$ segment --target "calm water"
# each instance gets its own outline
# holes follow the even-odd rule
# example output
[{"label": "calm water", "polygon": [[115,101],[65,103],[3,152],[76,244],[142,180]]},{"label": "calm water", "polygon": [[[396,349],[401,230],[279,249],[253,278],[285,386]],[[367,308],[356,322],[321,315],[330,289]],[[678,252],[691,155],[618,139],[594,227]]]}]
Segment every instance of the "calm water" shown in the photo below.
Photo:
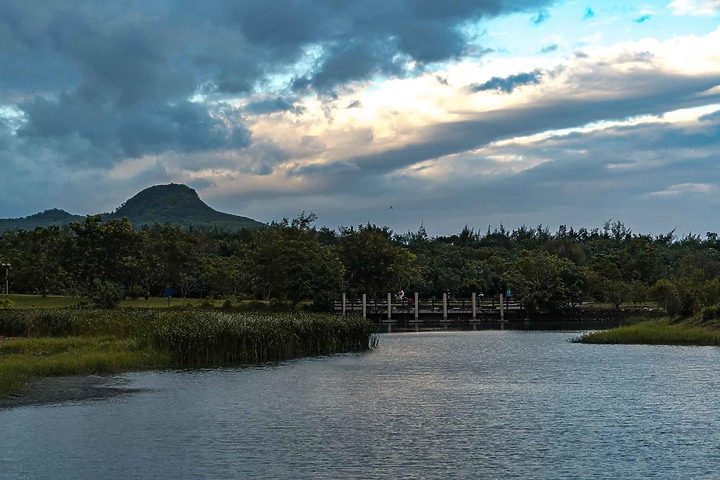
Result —
[{"label": "calm water", "polygon": [[576,345],[567,341],[574,333],[488,331],[383,335],[378,350],[363,354],[303,360],[272,367],[131,374],[117,380],[149,391],[100,401],[0,411],[0,478],[358,478],[720,478],[720,348],[703,348]]}]

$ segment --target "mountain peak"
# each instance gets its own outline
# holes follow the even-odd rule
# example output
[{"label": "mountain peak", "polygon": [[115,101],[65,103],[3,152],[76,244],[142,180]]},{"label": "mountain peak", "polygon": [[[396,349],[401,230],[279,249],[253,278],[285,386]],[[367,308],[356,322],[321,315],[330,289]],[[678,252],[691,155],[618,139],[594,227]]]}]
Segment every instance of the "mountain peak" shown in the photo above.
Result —
[{"label": "mountain peak", "polygon": [[[109,219],[127,217],[136,229],[156,223],[167,223],[186,228],[215,227],[233,230],[244,228],[257,228],[265,224],[249,218],[216,211],[201,200],[196,190],[186,185],[173,183],[152,186],[141,191],[125,202],[112,213],[102,215],[105,220]],[[70,214],[60,209],[50,209],[24,218],[8,219],[0,219],[0,231],[16,229],[30,230],[51,225],[65,225],[74,221],[81,221],[84,217]]]},{"label": "mountain peak", "polygon": [[144,189],[128,200],[116,209],[113,216],[126,216],[131,217],[139,213],[144,213],[148,208],[152,210],[162,209],[165,213],[176,212],[181,212],[187,209],[196,210],[215,211],[202,201],[196,191],[186,185],[172,183],[165,185],[157,185]]},{"label": "mountain peak", "polygon": [[154,223],[170,223],[185,227],[215,226],[228,229],[253,228],[264,225],[249,218],[216,211],[201,200],[196,190],[186,185],[173,183],[165,185],[156,185],[143,190],[128,200],[110,215],[113,218],[127,217],[137,227]]}]

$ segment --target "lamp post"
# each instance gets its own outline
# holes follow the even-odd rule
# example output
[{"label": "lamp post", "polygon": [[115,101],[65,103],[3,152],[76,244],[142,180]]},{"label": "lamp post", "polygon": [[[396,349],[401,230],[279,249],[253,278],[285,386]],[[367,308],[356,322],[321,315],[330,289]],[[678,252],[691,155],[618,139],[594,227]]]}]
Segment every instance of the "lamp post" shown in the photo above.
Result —
[{"label": "lamp post", "polygon": [[9,297],[9,271],[12,267],[10,263],[1,263],[0,267],[5,269],[5,295]]}]

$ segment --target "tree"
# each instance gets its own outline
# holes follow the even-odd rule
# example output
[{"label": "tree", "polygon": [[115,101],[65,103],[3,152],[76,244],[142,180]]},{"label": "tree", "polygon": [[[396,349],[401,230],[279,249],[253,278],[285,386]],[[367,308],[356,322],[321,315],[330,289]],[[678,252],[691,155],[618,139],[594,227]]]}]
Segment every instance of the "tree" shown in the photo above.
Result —
[{"label": "tree", "polygon": [[386,293],[403,289],[417,276],[416,263],[416,258],[404,247],[393,245],[391,239],[392,233],[386,228],[382,228],[372,225],[354,227],[341,228],[341,234],[337,246],[338,256],[344,267],[346,283],[353,293],[367,293],[373,296],[382,296]]},{"label": "tree", "polygon": [[584,286],[585,278],[581,269],[568,260],[559,258],[542,251],[523,251],[521,255],[513,264],[510,279],[510,286],[528,310],[534,313],[560,313],[569,309],[580,302]]},{"label": "tree", "polygon": [[91,294],[96,286],[95,280],[110,281],[123,285],[131,276],[131,270],[133,266],[133,259],[139,256],[142,238],[137,231],[133,230],[132,225],[127,218],[110,220],[103,223],[100,215],[88,215],[83,222],[75,222],[70,224],[70,229],[75,243],[70,256],[74,274],[83,292]]},{"label": "tree", "polygon": [[246,261],[252,276],[252,280],[256,294],[267,299],[276,298],[290,302],[293,307],[304,300],[309,300],[317,305],[326,304],[341,293],[343,288],[342,266],[331,247],[320,244],[317,231],[311,226],[317,217],[313,214],[306,215],[303,213],[290,222],[286,219],[272,224],[269,228],[255,230]]},{"label": "tree", "polygon": [[182,231],[179,227],[168,224],[155,224],[145,232],[142,254],[142,280],[149,290],[152,285],[163,290],[167,287],[174,287],[185,297],[194,285],[197,266],[199,260],[196,243],[190,234]]}]

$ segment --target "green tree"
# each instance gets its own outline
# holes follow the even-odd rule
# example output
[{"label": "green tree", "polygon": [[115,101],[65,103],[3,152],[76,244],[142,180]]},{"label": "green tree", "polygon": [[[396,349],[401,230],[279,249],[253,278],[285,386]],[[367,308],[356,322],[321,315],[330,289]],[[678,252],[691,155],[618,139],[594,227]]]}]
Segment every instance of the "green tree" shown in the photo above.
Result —
[{"label": "green tree", "polygon": [[529,312],[537,313],[560,313],[569,309],[580,302],[584,287],[585,277],[581,269],[568,260],[559,258],[542,251],[523,251],[512,267],[510,285]]},{"label": "green tree", "polygon": [[320,243],[317,232],[312,225],[316,218],[314,214],[306,215],[304,213],[290,222],[286,219],[272,224],[269,228],[255,230],[246,261],[252,275],[252,279],[256,294],[266,299],[276,298],[290,302],[294,307],[303,300],[309,300],[317,305],[326,304],[341,293],[343,288],[342,266],[334,252],[330,247]]},{"label": "green tree", "polygon": [[345,269],[345,280],[352,293],[367,293],[372,296],[381,297],[388,292],[396,292],[407,287],[418,275],[416,259],[405,247],[394,245],[391,239],[392,233],[386,228],[381,228],[371,225],[357,227],[341,228],[341,232],[337,247],[338,255]]}]

